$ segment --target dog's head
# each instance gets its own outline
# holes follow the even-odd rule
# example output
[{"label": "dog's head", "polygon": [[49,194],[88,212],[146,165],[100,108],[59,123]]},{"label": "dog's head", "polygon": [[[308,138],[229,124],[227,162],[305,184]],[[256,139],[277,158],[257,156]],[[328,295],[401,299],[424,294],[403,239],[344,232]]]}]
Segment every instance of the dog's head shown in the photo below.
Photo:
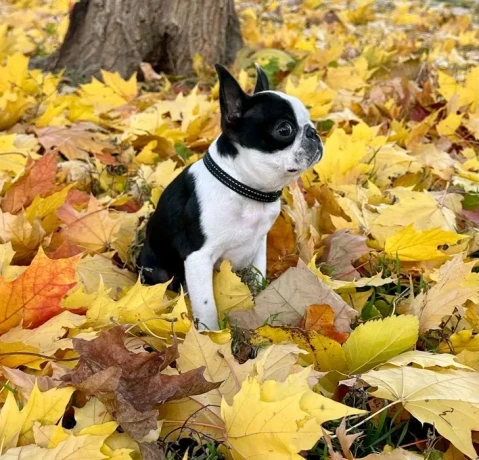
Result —
[{"label": "dog's head", "polygon": [[257,65],[257,80],[253,95],[248,95],[244,92],[231,74],[222,65],[216,65],[220,86],[220,98],[222,134],[217,144],[219,154],[233,157],[238,162],[254,171],[266,175],[280,186],[284,186],[321,159],[323,151],[323,145],[312,123],[307,109],[300,100],[281,92],[269,90],[268,78],[263,70]]}]

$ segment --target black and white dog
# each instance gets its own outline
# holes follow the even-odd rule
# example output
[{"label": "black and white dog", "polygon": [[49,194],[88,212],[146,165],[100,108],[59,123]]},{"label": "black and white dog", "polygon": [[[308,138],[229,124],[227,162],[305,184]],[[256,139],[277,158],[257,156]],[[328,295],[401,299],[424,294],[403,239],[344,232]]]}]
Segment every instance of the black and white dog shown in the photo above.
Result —
[{"label": "black and white dog", "polygon": [[224,259],[230,260],[234,269],[242,269],[252,265],[266,276],[266,235],[280,212],[281,189],[298,178],[300,174],[321,159],[323,150],[322,143],[310,119],[308,111],[300,100],[277,91],[270,91],[267,76],[257,65],[257,82],[252,96],[245,94],[235,79],[224,67],[216,65],[219,78],[222,134],[215,140],[204,157],[186,169],[165,189],[154,212],[147,225],[145,242],[137,262],[146,283],[155,284],[167,281],[173,277],[177,281],[186,283],[194,315],[202,327],[217,329],[218,323],[212,283],[213,270]]}]

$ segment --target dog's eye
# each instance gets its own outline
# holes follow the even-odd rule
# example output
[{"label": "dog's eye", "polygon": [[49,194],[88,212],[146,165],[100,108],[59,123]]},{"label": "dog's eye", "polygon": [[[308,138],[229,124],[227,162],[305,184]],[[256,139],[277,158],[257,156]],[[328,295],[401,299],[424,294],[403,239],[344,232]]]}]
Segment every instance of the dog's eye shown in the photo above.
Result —
[{"label": "dog's eye", "polygon": [[279,135],[283,137],[289,137],[293,133],[293,129],[292,125],[288,122],[282,122],[277,126],[276,130]]}]

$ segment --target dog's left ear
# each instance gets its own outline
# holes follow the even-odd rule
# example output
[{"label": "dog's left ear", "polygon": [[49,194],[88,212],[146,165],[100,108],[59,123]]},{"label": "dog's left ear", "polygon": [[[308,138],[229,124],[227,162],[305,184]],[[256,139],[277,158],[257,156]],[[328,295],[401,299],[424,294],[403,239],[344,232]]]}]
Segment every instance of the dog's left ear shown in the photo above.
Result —
[{"label": "dog's left ear", "polygon": [[219,64],[214,64],[219,78],[220,87],[219,94],[222,123],[226,123],[226,125],[234,125],[241,119],[246,101],[248,97],[241,88],[239,84],[226,68]]},{"label": "dog's left ear", "polygon": [[256,84],[254,90],[254,94],[259,93],[257,92],[265,91],[269,90],[269,84],[267,76],[263,69],[257,64],[255,64],[256,69],[257,73],[257,79]]}]

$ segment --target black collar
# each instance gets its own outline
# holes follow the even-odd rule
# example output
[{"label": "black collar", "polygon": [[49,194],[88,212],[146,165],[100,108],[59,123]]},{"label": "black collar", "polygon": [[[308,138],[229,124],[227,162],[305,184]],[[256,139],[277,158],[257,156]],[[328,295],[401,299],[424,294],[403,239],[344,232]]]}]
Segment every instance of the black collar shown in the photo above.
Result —
[{"label": "black collar", "polygon": [[250,187],[240,182],[229,175],[215,163],[208,151],[207,151],[203,158],[203,162],[208,170],[213,176],[230,189],[241,195],[254,200],[262,202],[274,202],[278,200],[282,194],[282,190],[271,192],[263,192]]}]

